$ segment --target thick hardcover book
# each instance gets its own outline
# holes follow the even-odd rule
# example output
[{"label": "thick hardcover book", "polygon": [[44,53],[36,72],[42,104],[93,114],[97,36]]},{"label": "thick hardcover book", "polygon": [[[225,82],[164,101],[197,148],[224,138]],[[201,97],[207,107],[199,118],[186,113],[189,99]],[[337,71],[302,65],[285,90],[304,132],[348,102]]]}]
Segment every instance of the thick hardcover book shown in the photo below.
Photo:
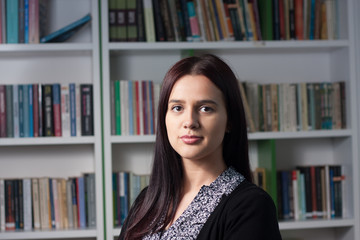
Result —
[{"label": "thick hardcover book", "polygon": [[93,111],[93,88],[92,84],[82,84],[80,85],[81,97],[81,122],[82,136],[89,136],[94,135],[93,116],[94,118]]},{"label": "thick hardcover book", "polygon": [[52,85],[43,85],[42,88],[42,102],[43,108],[42,106],[43,112],[43,136],[54,136],[54,127],[53,108],[53,102]]},{"label": "thick hardcover book", "polygon": [[71,37],[91,20],[91,16],[92,15],[88,14],[87,15],[78,20],[48,35],[41,38],[40,41],[41,43],[58,42],[63,42],[67,40]]}]

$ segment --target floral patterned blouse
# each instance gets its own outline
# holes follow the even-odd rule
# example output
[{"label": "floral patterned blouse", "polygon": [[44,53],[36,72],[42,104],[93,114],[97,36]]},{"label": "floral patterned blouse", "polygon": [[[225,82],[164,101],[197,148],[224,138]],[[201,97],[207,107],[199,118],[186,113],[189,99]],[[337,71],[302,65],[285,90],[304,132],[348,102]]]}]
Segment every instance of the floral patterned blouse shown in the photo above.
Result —
[{"label": "floral patterned blouse", "polygon": [[199,192],[187,208],[177,220],[165,231],[145,236],[143,240],[167,240],[196,239],[200,231],[207,220],[219,203],[223,195],[228,195],[244,180],[244,176],[231,167],[226,170],[213,182],[208,186],[202,186]]}]

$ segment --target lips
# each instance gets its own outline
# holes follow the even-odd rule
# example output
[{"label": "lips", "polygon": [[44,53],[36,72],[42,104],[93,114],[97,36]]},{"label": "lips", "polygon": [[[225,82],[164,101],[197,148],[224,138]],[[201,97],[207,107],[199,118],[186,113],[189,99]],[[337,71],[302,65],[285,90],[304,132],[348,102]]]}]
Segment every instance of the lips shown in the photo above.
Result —
[{"label": "lips", "polygon": [[185,135],[181,137],[180,137],[182,141],[186,144],[195,144],[201,141],[202,139],[202,137],[193,135]]}]

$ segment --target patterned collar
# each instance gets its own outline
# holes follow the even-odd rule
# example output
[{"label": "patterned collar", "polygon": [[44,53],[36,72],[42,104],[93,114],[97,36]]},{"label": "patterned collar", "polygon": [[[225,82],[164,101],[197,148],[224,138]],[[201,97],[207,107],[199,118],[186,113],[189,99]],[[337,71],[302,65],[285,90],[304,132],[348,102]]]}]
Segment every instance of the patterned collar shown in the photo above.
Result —
[{"label": "patterned collar", "polygon": [[203,226],[211,214],[219,203],[223,195],[228,195],[244,180],[244,176],[238,173],[234,168],[230,167],[222,173],[217,179],[208,186],[204,185],[187,208],[177,220],[170,226],[168,230],[154,234],[145,236],[143,240],[165,240],[172,239],[176,240],[185,239],[196,239]]}]

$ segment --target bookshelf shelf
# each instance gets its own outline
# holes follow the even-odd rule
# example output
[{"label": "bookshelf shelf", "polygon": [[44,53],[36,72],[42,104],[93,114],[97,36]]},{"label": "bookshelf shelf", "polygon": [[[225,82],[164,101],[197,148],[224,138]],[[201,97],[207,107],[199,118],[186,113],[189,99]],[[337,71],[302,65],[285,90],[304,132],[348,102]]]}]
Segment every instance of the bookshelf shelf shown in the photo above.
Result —
[{"label": "bookshelf shelf", "polygon": [[348,227],[352,227],[355,225],[355,221],[352,219],[337,219],[335,220],[313,220],[293,221],[280,221],[279,224],[281,230],[291,230],[304,229],[325,228],[337,228]]},{"label": "bookshelf shelf", "polygon": [[144,136],[112,136],[111,138],[111,142],[114,143],[151,143],[155,142],[155,135],[148,135]]},{"label": "bookshelf shelf", "polygon": [[328,51],[332,49],[342,48],[350,46],[348,40],[305,40],[303,41],[254,41],[232,42],[228,41],[218,42],[157,42],[151,43],[135,42],[113,43],[109,43],[109,50],[113,51],[130,50],[147,50],[151,51],[164,50],[186,50],[190,49],[199,50],[203,49],[208,50],[221,50],[228,49],[241,51],[242,50],[252,50],[250,51],[259,50],[277,50],[275,51],[284,50],[294,50],[299,49],[303,50],[324,51]]},{"label": "bookshelf shelf", "polygon": [[50,239],[48,238],[54,239],[85,238],[95,238],[97,234],[95,229],[78,229],[73,230],[54,230],[48,231],[50,230],[38,231],[14,231],[2,232],[0,235],[0,239]]},{"label": "bookshelf shelf", "polygon": [[92,51],[94,47],[92,43],[48,43],[44,44],[0,44],[0,53],[17,53],[38,52],[48,52],[69,51]]},{"label": "bookshelf shelf", "polygon": [[0,139],[0,146],[22,146],[41,145],[58,145],[87,144],[94,144],[96,139],[92,136],[85,136],[83,137],[51,137],[29,138],[22,138],[4,139]]}]

